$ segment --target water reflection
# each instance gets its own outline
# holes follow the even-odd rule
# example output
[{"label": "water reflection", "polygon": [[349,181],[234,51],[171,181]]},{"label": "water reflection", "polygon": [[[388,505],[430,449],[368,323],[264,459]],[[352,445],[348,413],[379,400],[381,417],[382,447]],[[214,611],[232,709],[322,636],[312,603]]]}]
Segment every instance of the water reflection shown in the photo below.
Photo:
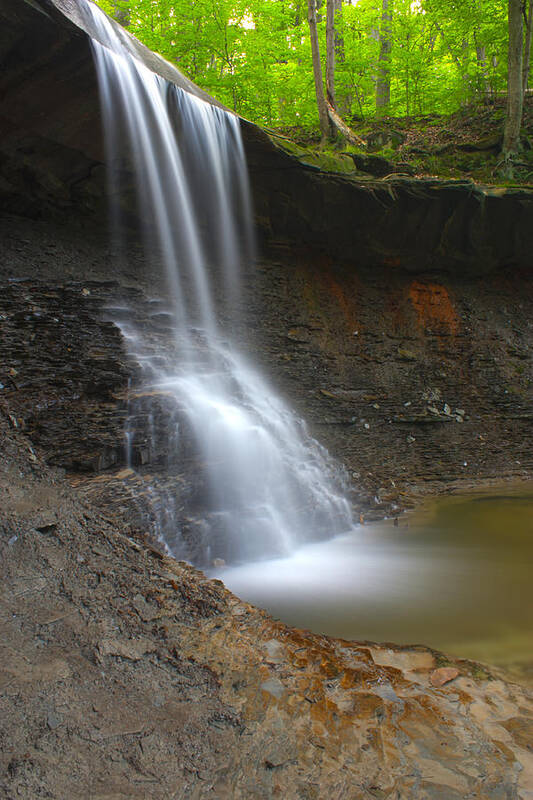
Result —
[{"label": "water reflection", "polygon": [[397,527],[388,522],[358,528],[335,539],[302,547],[290,557],[218,570],[217,575],[239,596],[263,608],[289,624],[340,637],[411,644],[422,643],[456,655],[484,661],[519,670],[522,676],[533,680],[533,583],[531,573],[533,550],[533,486],[528,485],[517,490],[472,496],[456,496],[439,500],[406,520]]}]

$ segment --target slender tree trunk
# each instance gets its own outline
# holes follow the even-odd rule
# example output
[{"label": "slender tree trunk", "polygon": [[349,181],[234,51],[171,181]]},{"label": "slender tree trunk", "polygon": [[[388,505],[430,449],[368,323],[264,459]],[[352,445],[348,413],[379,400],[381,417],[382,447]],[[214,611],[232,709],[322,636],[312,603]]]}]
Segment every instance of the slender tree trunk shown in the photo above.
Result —
[{"label": "slender tree trunk", "polygon": [[382,9],[381,24],[379,36],[380,40],[380,50],[378,62],[378,67],[376,87],[376,110],[379,116],[384,114],[390,105],[390,65],[392,45],[392,10],[393,0],[382,0]]},{"label": "slender tree trunk", "polygon": [[522,59],[523,47],[523,0],[509,0],[508,9],[509,42],[508,55],[507,107],[502,152],[505,164],[505,172],[508,177],[512,177],[512,160],[520,148],[520,131],[522,118],[523,98],[523,63]]},{"label": "slender tree trunk", "polygon": [[327,138],[334,135],[336,129],[350,142],[365,147],[365,142],[352,131],[339,115],[331,102],[325,96],[322,76],[317,27],[315,0],[308,0],[308,17],[310,32],[315,87],[319,116],[321,135],[321,144],[324,144]]},{"label": "slender tree trunk", "polygon": [[481,78],[482,92],[485,99],[488,99],[491,93],[491,89],[488,75],[486,53],[486,49],[485,45],[476,45],[476,54],[477,62],[479,66],[481,74]]},{"label": "slender tree trunk", "polygon": [[328,112],[324,90],[318,37],[315,0],[308,0],[308,21],[309,25],[315,90],[317,102],[322,144],[328,138],[330,130]]},{"label": "slender tree trunk", "polygon": [[358,136],[354,132],[344,121],[333,106],[328,101],[327,106],[329,119],[333,127],[339,131],[350,143],[362,147],[366,147],[366,143]]},{"label": "slender tree trunk", "polygon": [[[480,38],[480,26],[478,23],[474,29],[474,41],[477,61],[480,71],[481,79],[478,85],[482,92],[483,96],[486,100],[490,97],[491,91],[491,87],[488,74],[486,51],[486,47]],[[483,11],[483,0],[476,0],[475,9],[477,18],[481,18]]]},{"label": "slender tree trunk", "polygon": [[523,73],[523,90],[525,95],[528,88],[530,65],[531,44],[532,34],[533,12],[533,0],[528,0],[527,5],[527,16],[525,20],[526,29],[524,50]]},{"label": "slender tree trunk", "polygon": [[336,106],[335,99],[335,60],[336,56],[335,41],[335,0],[327,0],[326,33],[326,92],[328,102],[334,107]]}]

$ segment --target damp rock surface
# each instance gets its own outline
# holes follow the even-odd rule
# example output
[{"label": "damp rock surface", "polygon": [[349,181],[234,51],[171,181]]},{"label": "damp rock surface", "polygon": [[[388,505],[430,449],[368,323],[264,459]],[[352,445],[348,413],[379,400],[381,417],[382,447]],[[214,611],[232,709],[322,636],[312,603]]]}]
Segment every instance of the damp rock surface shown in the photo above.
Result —
[{"label": "damp rock surface", "polygon": [[[481,798],[530,798],[533,765],[530,745],[533,716],[533,695],[480,664],[453,660],[426,648],[337,640],[288,627],[243,602],[193,568],[159,554],[98,513],[37,456],[33,461],[30,441],[2,414],[0,418],[0,439],[4,456],[0,469],[0,538],[2,585],[0,693],[0,791],[4,797],[139,798],[197,797],[264,798],[476,797]],[[55,525],[37,529],[34,521],[53,512]]]}]

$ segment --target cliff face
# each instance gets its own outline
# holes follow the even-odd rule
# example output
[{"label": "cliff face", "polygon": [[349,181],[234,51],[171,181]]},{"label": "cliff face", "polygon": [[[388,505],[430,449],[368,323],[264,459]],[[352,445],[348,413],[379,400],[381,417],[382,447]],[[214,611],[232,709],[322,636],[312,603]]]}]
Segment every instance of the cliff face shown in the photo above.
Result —
[{"label": "cliff face", "polygon": [[246,124],[244,133],[255,198],[258,225],[266,242],[280,242],[309,248],[358,267],[387,267],[389,271],[400,269],[415,273],[440,271],[461,276],[478,277],[497,269],[513,267],[530,270],[533,235],[530,223],[533,206],[533,198],[528,190],[478,186],[471,181],[448,181],[391,175],[381,180],[370,179],[362,173],[326,172],[315,164],[307,163],[305,154],[296,155],[280,146],[271,146],[265,134],[252,126]]},{"label": "cliff face", "polygon": [[[253,354],[279,388],[301,412],[319,439],[345,464],[353,478],[354,492],[365,515],[396,513],[422,485],[484,478],[531,475],[532,365],[532,197],[527,191],[477,187],[473,184],[392,178],[376,180],[322,171],[276,145],[263,131],[243,122],[262,257],[245,278],[244,312]],[[117,330],[103,319],[102,307],[113,297],[125,297],[143,314],[143,290],[157,286],[158,276],[148,272],[134,231],[127,259],[119,260],[108,243],[104,154],[96,79],[82,13],[76,3],[5,0],[1,8],[0,206],[3,212],[3,278],[28,278],[27,284],[13,284],[2,293],[3,312],[11,321],[3,327],[3,400],[55,463],[80,476],[104,475],[90,493],[118,494],[113,475],[125,468],[124,425],[128,381],[136,381],[137,367],[125,356]],[[131,40],[138,56],[186,89],[192,86],[174,68]],[[158,469],[140,436],[134,447],[134,464]],[[122,202],[135,229],[135,200],[126,192]],[[180,492],[189,480],[180,472]],[[23,345],[32,336],[31,353]],[[78,317],[85,323],[75,332]]]},{"label": "cliff face", "polygon": [[[440,270],[462,276],[481,276],[502,268],[530,269],[533,232],[530,223],[533,200],[528,190],[476,186],[473,182],[422,180],[393,175],[381,180],[324,171],[279,146],[265,133],[249,123],[243,123],[243,132],[252,181],[258,229],[266,245],[280,243],[322,252],[355,268],[381,266],[418,273]],[[34,3],[4,0],[0,13],[2,32],[0,40],[2,164],[0,196],[3,210],[37,215],[54,210],[103,211],[103,149],[97,83],[86,32],[98,35],[75,0],[39,0]],[[208,101],[217,103],[169,64],[127,35],[124,42],[154,71]]]}]

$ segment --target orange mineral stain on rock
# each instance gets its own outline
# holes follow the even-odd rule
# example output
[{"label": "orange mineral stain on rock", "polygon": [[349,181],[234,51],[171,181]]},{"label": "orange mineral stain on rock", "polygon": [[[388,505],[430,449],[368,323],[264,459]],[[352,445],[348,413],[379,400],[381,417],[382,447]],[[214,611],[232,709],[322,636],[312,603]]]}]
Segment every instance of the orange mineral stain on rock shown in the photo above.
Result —
[{"label": "orange mineral stain on rock", "polygon": [[445,685],[459,676],[459,669],[452,667],[442,667],[432,671],[430,678],[431,685],[437,688]]},{"label": "orange mineral stain on rock", "polygon": [[413,281],[409,288],[409,298],[416,312],[418,325],[425,330],[444,335],[455,335],[459,329],[459,319],[445,287],[436,284]]},{"label": "orange mineral stain on rock", "polygon": [[346,323],[347,328],[351,331],[359,327],[354,306],[353,298],[349,297],[343,288],[335,279],[329,276],[327,281],[329,292],[336,302]]}]

